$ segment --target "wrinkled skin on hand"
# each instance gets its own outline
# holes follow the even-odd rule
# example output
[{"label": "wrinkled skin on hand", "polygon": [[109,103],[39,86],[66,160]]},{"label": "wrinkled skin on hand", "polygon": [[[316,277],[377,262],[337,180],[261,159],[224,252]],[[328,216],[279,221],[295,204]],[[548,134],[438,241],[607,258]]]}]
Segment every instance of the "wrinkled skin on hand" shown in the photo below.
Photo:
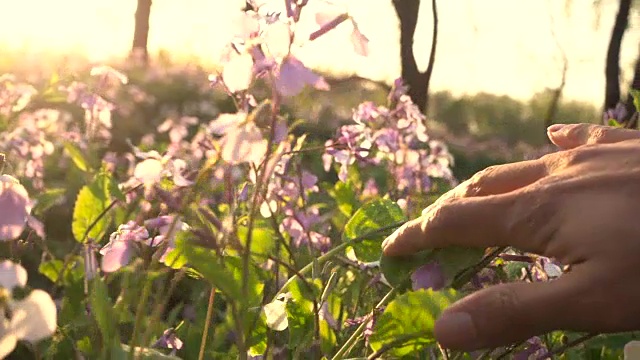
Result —
[{"label": "wrinkled skin on hand", "polygon": [[555,281],[540,283],[513,283],[496,285],[477,292],[457,302],[445,311],[435,325],[436,339],[446,348],[469,350],[502,346],[555,330],[568,330],[605,333],[640,329],[640,131],[583,124],[551,126],[547,135],[562,150],[537,159],[487,168],[449,192],[424,211],[421,217],[408,223],[393,234],[382,244],[385,255],[406,255],[425,249],[455,245],[473,247],[511,246],[520,250],[555,258],[563,264],[571,266],[571,270]]}]

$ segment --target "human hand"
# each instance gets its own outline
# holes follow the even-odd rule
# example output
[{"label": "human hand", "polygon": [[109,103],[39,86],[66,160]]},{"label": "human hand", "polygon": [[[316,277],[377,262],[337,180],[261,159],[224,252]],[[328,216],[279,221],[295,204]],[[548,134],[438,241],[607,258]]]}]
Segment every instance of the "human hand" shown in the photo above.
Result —
[{"label": "human hand", "polygon": [[445,311],[435,324],[435,337],[444,347],[463,350],[474,350],[505,345],[554,330],[567,330],[605,333],[640,329],[640,210],[640,132],[579,124],[549,130],[549,135],[553,142],[565,150],[547,155],[539,159],[491,167],[477,174],[446,194],[425,210],[420,218],[411,221],[390,236],[383,244],[384,254],[390,256],[410,254],[425,249],[452,246],[478,247],[511,246],[520,250],[555,258],[564,265],[571,265],[571,270],[552,282],[500,284],[478,291],[455,303]]}]

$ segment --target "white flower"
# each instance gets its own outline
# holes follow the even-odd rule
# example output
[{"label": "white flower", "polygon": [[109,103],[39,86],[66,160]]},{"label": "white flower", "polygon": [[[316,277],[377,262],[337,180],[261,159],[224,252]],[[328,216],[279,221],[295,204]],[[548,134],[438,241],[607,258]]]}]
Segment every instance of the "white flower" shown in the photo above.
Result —
[{"label": "white flower", "polygon": [[[26,284],[27,276],[26,270],[21,266],[10,261],[3,261],[0,265],[0,307],[4,307],[0,311],[0,360],[13,352],[18,341],[27,341],[33,343],[53,335],[56,329],[57,317],[56,305],[48,293],[38,289],[34,290],[25,298],[17,301],[12,299],[11,290],[18,286],[22,287]],[[9,313],[10,317],[5,316]]]}]

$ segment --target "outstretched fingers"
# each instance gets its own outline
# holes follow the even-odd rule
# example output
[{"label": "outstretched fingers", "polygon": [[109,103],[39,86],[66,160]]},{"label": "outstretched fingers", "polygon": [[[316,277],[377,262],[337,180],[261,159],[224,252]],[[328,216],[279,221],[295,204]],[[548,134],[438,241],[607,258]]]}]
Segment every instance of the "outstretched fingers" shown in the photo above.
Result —
[{"label": "outstretched fingers", "polygon": [[420,217],[404,225],[386,239],[382,245],[384,254],[388,256],[397,256],[408,255],[422,250],[452,246],[458,246],[482,248],[497,246],[512,246],[521,250],[543,254],[557,224],[555,217],[557,201],[553,199],[550,191],[538,187],[511,192],[506,194],[477,197],[449,199],[436,204]]}]

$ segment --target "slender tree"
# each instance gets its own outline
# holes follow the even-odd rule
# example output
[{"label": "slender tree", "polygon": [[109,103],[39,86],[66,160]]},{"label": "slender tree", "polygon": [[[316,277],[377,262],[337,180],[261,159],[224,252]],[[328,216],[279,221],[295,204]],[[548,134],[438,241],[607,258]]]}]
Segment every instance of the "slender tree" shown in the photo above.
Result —
[{"label": "slender tree", "polygon": [[138,57],[145,64],[148,60],[148,47],[149,23],[152,1],[153,0],[138,0],[135,16],[135,26],[132,47],[132,55]]},{"label": "slender tree", "polygon": [[428,66],[425,72],[420,72],[416,62],[413,50],[414,37],[417,24],[420,5],[420,0],[393,0],[393,5],[399,19],[400,25],[401,65],[401,75],[404,81],[410,87],[408,93],[412,100],[419,108],[423,113],[427,107],[428,101],[428,92],[431,75],[434,67],[436,51],[438,30],[438,17],[436,4],[436,0],[432,0],[433,27],[432,42]]},{"label": "slender tree", "polygon": [[610,109],[615,107],[621,99],[620,82],[620,51],[623,38],[629,22],[629,16],[632,0],[620,0],[618,12],[615,20],[607,53],[605,73],[606,78],[605,93],[604,110]]}]

